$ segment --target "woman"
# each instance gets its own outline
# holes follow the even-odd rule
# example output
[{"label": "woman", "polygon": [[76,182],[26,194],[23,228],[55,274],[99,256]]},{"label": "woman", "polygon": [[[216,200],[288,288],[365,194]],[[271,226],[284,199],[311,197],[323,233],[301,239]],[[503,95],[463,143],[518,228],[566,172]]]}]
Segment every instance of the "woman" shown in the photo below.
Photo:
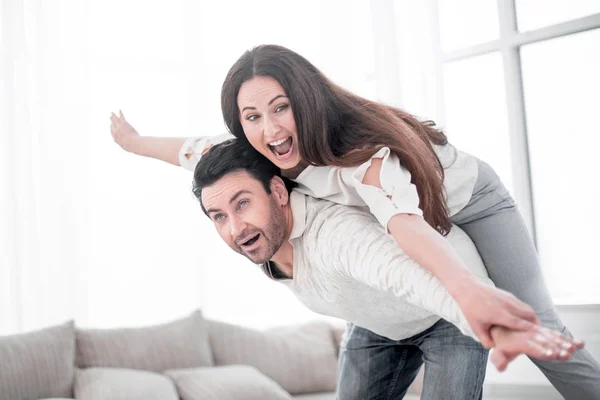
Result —
[{"label": "woman", "polygon": [[[471,155],[455,150],[447,141],[446,136],[429,122],[422,123],[406,112],[361,98],[335,85],[303,57],[283,47],[264,45],[243,54],[230,70],[223,85],[221,102],[225,122],[230,132],[240,140],[245,140],[282,169],[284,175],[296,181],[304,193],[344,204],[367,206],[408,255],[438,278],[456,300],[484,346],[493,346],[488,330],[493,324],[513,329],[527,329],[537,316],[544,325],[556,330],[565,331],[545,286],[533,244],[511,197],[491,168]],[[225,137],[180,139],[140,137],[124,118],[112,115],[112,135],[124,149],[193,169],[202,153]],[[587,352],[579,350],[569,362],[557,364],[533,360],[565,398],[600,398],[600,372],[600,367]],[[473,240],[495,285],[513,294],[532,307],[525,305],[511,294],[482,285],[464,267],[442,236],[449,230],[451,222],[461,227]]]}]

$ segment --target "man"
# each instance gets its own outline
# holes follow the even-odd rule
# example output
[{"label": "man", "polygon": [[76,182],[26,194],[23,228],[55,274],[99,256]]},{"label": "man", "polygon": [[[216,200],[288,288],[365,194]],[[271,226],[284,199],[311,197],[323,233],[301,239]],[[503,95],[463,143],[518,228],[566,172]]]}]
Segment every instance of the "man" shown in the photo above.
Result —
[{"label": "man", "polygon": [[[231,140],[216,145],[202,157],[195,170],[193,191],[206,215],[212,220],[219,234],[232,249],[260,265],[267,275],[287,286],[308,308],[319,313],[344,319],[354,323],[352,335],[343,352],[340,375],[339,398],[346,399],[402,398],[424,360],[426,371],[423,399],[480,398],[487,360],[487,350],[473,339],[474,335],[457,305],[436,278],[410,260],[367,211],[359,208],[343,206],[290,191],[292,183],[281,178],[278,169],[244,141]],[[519,353],[547,359],[567,359],[579,345],[567,338],[541,328],[535,328],[525,332],[515,332],[496,327],[492,331],[496,345],[496,364],[501,368]],[[447,238],[473,271],[488,282],[483,264],[466,233],[455,228]]]}]

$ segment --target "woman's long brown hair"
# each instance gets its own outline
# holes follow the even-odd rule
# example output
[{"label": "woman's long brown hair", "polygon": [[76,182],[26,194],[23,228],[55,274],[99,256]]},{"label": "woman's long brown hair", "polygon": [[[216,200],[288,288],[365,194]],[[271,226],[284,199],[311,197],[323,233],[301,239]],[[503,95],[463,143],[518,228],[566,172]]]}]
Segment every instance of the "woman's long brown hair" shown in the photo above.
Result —
[{"label": "woman's long brown hair", "polygon": [[237,99],[241,84],[255,76],[266,76],[277,80],[284,90],[289,99],[296,123],[299,148],[302,159],[312,165],[321,166],[354,167],[366,162],[382,147],[388,147],[399,157],[402,164],[411,174],[411,182],[416,186],[420,201],[419,205],[427,222],[442,234],[449,232],[450,226],[443,183],[444,170],[431,144],[444,145],[448,143],[445,134],[436,128],[431,121],[422,122],[413,116],[399,109],[365,99],[338,86],[325,77],[315,66],[298,54],[281,46],[271,45],[261,45],[243,54],[231,68],[223,84],[221,98],[223,117],[228,128],[238,139],[247,140],[241,125]]}]

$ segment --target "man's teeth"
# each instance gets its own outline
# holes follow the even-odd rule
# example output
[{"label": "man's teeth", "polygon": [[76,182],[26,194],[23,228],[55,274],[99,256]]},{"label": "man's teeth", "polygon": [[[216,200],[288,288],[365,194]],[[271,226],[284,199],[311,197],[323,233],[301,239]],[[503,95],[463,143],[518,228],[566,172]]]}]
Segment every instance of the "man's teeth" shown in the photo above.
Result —
[{"label": "man's teeth", "polygon": [[288,140],[289,137],[287,138],[282,139],[269,143],[270,146],[274,146],[273,147],[281,144]]}]

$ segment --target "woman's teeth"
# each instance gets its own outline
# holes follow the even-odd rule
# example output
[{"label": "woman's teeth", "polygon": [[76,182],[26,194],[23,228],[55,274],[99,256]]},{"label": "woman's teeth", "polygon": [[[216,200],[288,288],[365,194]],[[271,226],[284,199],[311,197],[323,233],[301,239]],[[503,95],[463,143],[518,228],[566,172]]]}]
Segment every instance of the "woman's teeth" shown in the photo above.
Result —
[{"label": "woman's teeth", "polygon": [[292,146],[292,138],[290,135],[290,137],[272,142],[268,144],[272,151],[278,156],[285,156],[291,150]]},{"label": "woman's teeth", "polygon": [[269,143],[270,146],[274,147],[283,143],[290,138],[288,137],[289,138],[285,138]]}]

